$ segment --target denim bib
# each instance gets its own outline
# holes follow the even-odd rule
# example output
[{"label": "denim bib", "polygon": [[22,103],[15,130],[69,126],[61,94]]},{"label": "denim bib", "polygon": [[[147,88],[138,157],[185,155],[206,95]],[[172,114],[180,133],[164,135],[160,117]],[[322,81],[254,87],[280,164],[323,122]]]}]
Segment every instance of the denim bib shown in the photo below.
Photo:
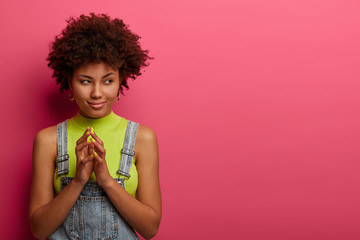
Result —
[{"label": "denim bib", "polygon": [[[82,190],[79,197],[64,221],[56,231],[50,235],[49,239],[57,240],[72,239],[86,240],[97,239],[122,239],[137,240],[139,239],[132,227],[125,221],[114,206],[104,190],[96,181],[88,181]],[[129,173],[133,157],[138,123],[129,121],[127,127],[125,136],[124,145],[121,151],[121,158],[118,173],[126,177],[130,177]],[[57,175],[63,175],[68,173],[69,166],[68,161],[69,157],[67,149],[67,120],[57,125],[57,145],[58,153],[57,164],[58,168]],[[73,178],[69,177],[61,177],[61,190],[70,183]],[[115,179],[125,190],[124,182],[124,178],[117,178]]]}]

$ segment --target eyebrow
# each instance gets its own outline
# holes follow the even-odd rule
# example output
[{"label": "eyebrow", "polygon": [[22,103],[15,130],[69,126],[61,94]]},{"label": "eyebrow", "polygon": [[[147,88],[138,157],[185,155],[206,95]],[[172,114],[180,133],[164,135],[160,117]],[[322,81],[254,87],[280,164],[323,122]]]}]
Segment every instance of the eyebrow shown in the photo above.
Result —
[{"label": "eyebrow", "polygon": [[[92,77],[84,74],[80,74],[79,76],[84,77],[90,79],[94,79]],[[103,78],[105,78],[112,74],[115,74],[111,72],[107,74],[102,77]]]}]

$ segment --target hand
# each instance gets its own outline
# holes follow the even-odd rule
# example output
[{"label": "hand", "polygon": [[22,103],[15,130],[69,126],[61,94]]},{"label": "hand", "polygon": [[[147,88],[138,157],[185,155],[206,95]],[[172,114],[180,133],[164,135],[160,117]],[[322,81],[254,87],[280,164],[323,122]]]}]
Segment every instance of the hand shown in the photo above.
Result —
[{"label": "hand", "polygon": [[96,180],[100,186],[103,186],[109,182],[113,179],[110,174],[108,170],[107,165],[105,158],[106,151],[104,147],[104,145],[102,141],[94,132],[90,132],[91,135],[93,139],[92,139],[91,143],[92,143],[94,147],[93,151],[94,161],[94,171],[96,178]]},{"label": "hand", "polygon": [[91,156],[94,150],[94,145],[91,141],[87,143],[87,139],[90,134],[91,129],[88,127],[85,132],[78,140],[76,143],[75,151],[77,160],[76,169],[74,180],[84,184],[87,182],[91,175],[93,171],[93,156]]}]

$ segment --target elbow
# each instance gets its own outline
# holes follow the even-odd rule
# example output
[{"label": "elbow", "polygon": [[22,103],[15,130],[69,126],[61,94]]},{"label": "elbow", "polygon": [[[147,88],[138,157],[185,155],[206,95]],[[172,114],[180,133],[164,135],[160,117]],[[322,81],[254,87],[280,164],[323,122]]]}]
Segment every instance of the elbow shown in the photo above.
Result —
[{"label": "elbow", "polygon": [[31,226],[31,230],[33,235],[36,239],[43,240],[44,240],[49,236],[44,236],[41,232],[35,229],[35,227]]},{"label": "elbow", "polygon": [[30,217],[30,223],[31,231],[33,235],[36,239],[42,240],[46,240],[48,236],[44,235],[43,231],[38,227],[36,225],[32,220]]},{"label": "elbow", "polygon": [[147,230],[142,233],[139,232],[144,239],[149,240],[147,239],[152,239],[158,232],[160,223],[160,219],[159,219],[152,224],[151,225]]},{"label": "elbow", "polygon": [[148,231],[146,234],[142,235],[143,238],[147,240],[152,239],[158,232],[158,227],[154,228]]}]

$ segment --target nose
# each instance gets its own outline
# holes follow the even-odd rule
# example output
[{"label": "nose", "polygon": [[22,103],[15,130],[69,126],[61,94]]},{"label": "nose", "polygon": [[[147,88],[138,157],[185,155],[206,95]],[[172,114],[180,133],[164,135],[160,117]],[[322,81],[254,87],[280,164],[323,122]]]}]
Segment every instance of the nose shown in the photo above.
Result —
[{"label": "nose", "polygon": [[102,97],[103,95],[102,90],[100,84],[95,84],[92,86],[91,97],[92,98],[97,99]]}]

